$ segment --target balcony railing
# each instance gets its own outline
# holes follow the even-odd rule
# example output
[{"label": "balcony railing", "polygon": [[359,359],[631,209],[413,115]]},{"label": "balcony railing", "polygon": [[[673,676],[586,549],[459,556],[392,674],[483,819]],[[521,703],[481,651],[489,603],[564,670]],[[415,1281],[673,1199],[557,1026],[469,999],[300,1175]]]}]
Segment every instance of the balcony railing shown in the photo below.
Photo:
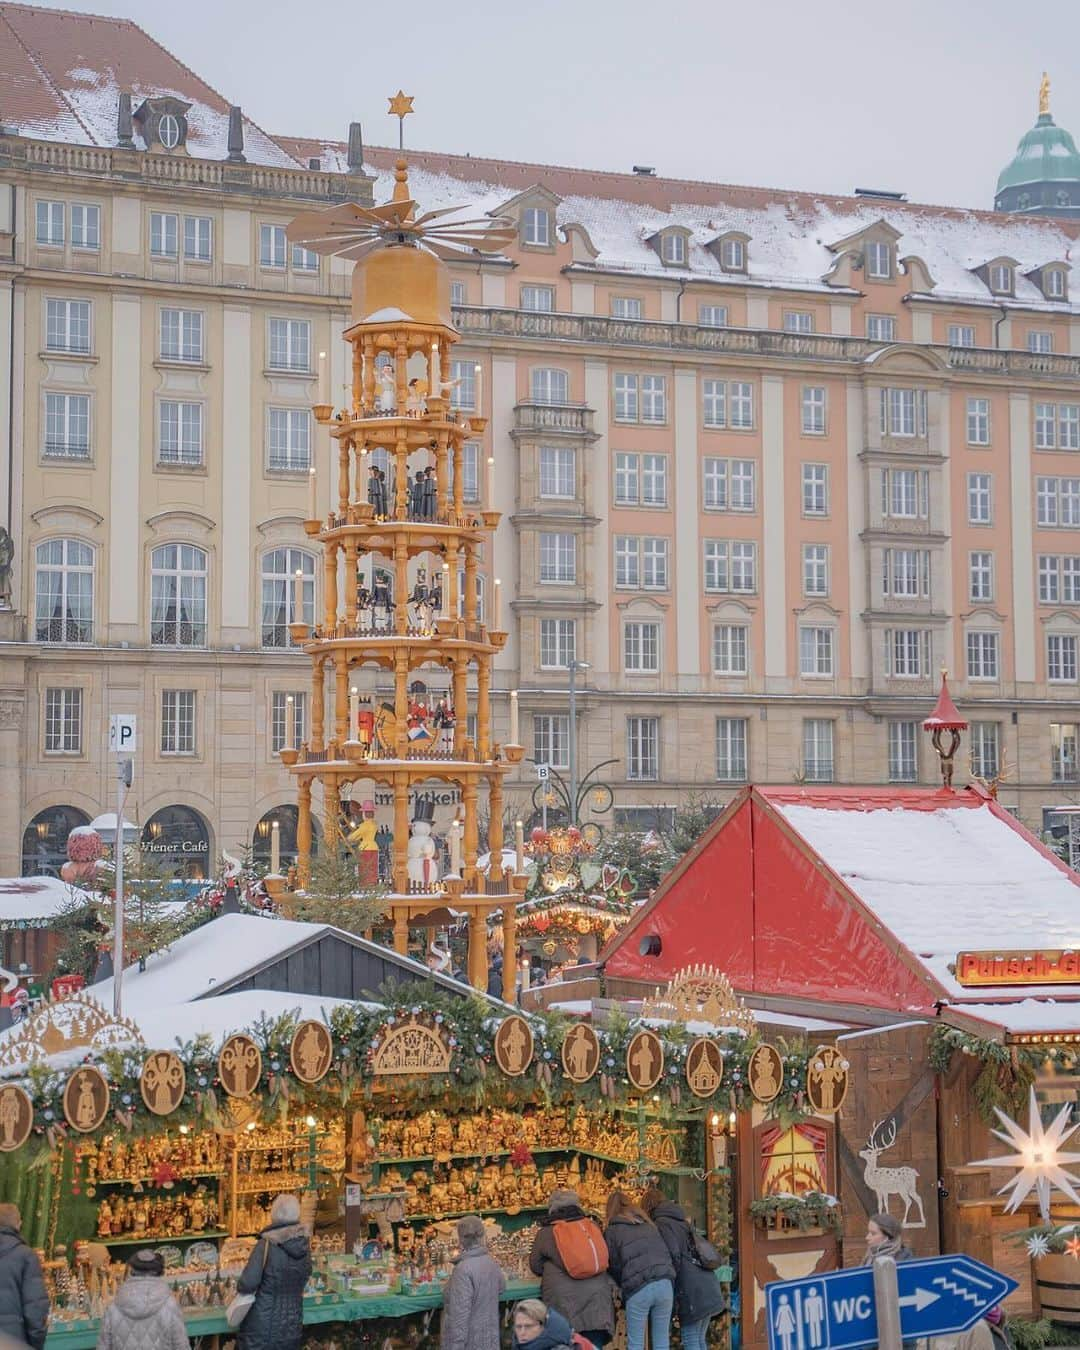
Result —
[{"label": "balcony railing", "polygon": [[532,432],[547,431],[568,434],[588,435],[593,433],[593,409],[584,405],[570,404],[551,404],[533,401],[518,403],[515,408],[516,430]]},{"label": "balcony railing", "polygon": [[[553,343],[620,346],[685,352],[737,354],[795,360],[805,359],[857,363],[893,344],[852,337],[821,334],[795,334],[769,330],[703,327],[691,324],[621,320],[605,316],[541,313],[498,308],[466,307],[453,309],[454,323],[464,335],[518,338]],[[921,344],[953,369],[1016,378],[1080,378],[1080,356]]]}]

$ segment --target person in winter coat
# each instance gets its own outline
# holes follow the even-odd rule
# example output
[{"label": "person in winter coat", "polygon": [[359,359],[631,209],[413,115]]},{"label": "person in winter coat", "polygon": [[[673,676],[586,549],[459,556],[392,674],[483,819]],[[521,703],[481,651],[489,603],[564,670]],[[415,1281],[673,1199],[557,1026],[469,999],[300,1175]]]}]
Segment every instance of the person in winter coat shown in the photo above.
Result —
[{"label": "person in winter coat", "polygon": [[615,1315],[611,1280],[605,1269],[588,1278],[575,1278],[568,1273],[559,1252],[555,1231],[555,1224],[590,1222],[581,1207],[577,1193],[571,1190],[555,1190],[550,1197],[548,1215],[541,1220],[529,1257],[530,1271],[541,1278],[541,1298],[550,1308],[554,1308],[568,1320],[571,1326],[598,1347],[604,1346],[612,1337],[615,1327]]},{"label": "person in winter coat", "polygon": [[675,1271],[675,1294],[683,1350],[705,1350],[709,1323],[712,1317],[723,1309],[725,1300],[721,1286],[714,1273],[703,1268],[698,1261],[691,1234],[691,1226],[682,1207],[666,1198],[658,1188],[650,1187],[644,1193],[642,1206],[658,1229],[668,1249]]},{"label": "person in winter coat", "polygon": [[468,1216],[458,1221],[456,1228],[460,1252],[444,1291],[440,1341],[441,1350],[500,1350],[500,1325],[499,1302],[506,1283],[503,1272],[488,1252],[485,1226],[478,1216]]},{"label": "person in winter coat", "polygon": [[624,1192],[615,1189],[609,1197],[606,1209],[607,1224],[604,1234],[609,1254],[609,1271],[619,1286],[626,1314],[627,1350],[644,1350],[645,1330],[648,1324],[651,1350],[670,1350],[670,1325],[673,1307],[675,1270],[663,1237],[644,1212],[632,1202]]},{"label": "person in winter coat", "polygon": [[170,1285],[164,1279],[164,1258],[151,1249],[140,1249],[128,1260],[128,1276],[105,1311],[97,1344],[99,1350],[187,1350],[190,1344],[183,1316]]},{"label": "person in winter coat", "polygon": [[300,1350],[303,1334],[303,1292],[312,1269],[308,1234],[300,1224],[300,1203],[294,1194],[281,1194],[275,1198],[271,1211],[271,1224],[263,1230],[237,1283],[237,1293],[254,1294],[255,1300],[237,1331],[238,1350]]},{"label": "person in winter coat", "polygon": [[18,1206],[4,1202],[0,1207],[0,1332],[29,1345],[35,1350],[41,1350],[45,1343],[49,1310],[49,1302],[38,1257],[21,1236],[21,1217]]},{"label": "person in winter coat", "polygon": [[902,1241],[901,1236],[902,1230],[900,1221],[888,1213],[879,1213],[870,1217],[867,1227],[866,1239],[867,1249],[862,1265],[872,1265],[875,1258],[879,1256],[892,1256],[896,1262],[900,1262],[914,1259],[914,1254]]},{"label": "person in winter coat", "polygon": [[570,1350],[573,1332],[570,1324],[563,1315],[540,1300],[528,1299],[520,1302],[515,1306],[513,1316],[513,1350]]}]

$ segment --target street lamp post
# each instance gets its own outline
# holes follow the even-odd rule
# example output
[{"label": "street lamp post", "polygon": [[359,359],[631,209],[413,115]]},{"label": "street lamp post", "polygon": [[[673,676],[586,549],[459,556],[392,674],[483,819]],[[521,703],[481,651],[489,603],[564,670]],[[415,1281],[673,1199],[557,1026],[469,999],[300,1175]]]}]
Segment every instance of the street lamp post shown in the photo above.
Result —
[{"label": "street lamp post", "polygon": [[[578,788],[577,738],[576,713],[576,672],[586,671],[590,668],[588,663],[572,659],[567,663],[569,702],[569,761],[571,814],[576,813]],[[571,819],[570,824],[577,823]]]}]

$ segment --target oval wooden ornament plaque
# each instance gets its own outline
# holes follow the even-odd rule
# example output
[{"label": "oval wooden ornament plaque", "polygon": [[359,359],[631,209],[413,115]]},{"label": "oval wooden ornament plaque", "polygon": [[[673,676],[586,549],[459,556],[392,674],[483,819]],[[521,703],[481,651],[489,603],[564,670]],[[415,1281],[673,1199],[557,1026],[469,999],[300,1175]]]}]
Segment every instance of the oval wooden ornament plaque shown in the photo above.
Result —
[{"label": "oval wooden ornament plaque", "polygon": [[33,1109],[30,1097],[23,1089],[14,1084],[8,1084],[0,1088],[0,1152],[11,1152],[21,1147],[28,1140],[33,1124]]},{"label": "oval wooden ornament plaque", "polygon": [[333,1057],[333,1040],[330,1030],[324,1023],[314,1020],[307,1020],[298,1024],[291,1039],[290,1050],[290,1063],[296,1077],[303,1083],[312,1084],[320,1082],[329,1071]]},{"label": "oval wooden ornament plaque", "polygon": [[174,1111],[182,1101],[186,1084],[186,1072],[183,1064],[176,1054],[166,1051],[159,1051],[151,1054],[144,1063],[140,1078],[140,1091],[147,1109],[155,1115],[164,1116]]},{"label": "oval wooden ornament plaque", "polygon": [[534,1050],[534,1039],[532,1030],[526,1019],[518,1014],[511,1014],[500,1023],[494,1038],[495,1059],[501,1071],[508,1076],[515,1077],[524,1074],[532,1061]]},{"label": "oval wooden ornament plaque", "polygon": [[664,1062],[663,1046],[658,1036],[650,1030],[641,1030],[634,1035],[627,1048],[626,1057],[627,1075],[632,1085],[640,1091],[648,1091],[658,1083],[663,1072]]},{"label": "oval wooden ornament plaque", "polygon": [[99,1128],[106,1118],[110,1103],[110,1090],[107,1082],[101,1072],[94,1066],[83,1066],[72,1073],[68,1080],[63,1093],[63,1107],[65,1118],[72,1129],[82,1133],[89,1133]]},{"label": "oval wooden ornament plaque", "polygon": [[593,1077],[599,1068],[601,1052],[600,1040],[593,1028],[584,1023],[579,1023],[567,1033],[562,1045],[562,1060],[563,1070],[567,1078],[576,1083],[584,1083]]},{"label": "oval wooden ornament plaque", "polygon": [[236,1034],[229,1037],[223,1046],[218,1059],[218,1071],[222,1086],[228,1095],[240,1098],[247,1098],[253,1094],[261,1076],[262,1068],[262,1055],[256,1043],[247,1035]]}]

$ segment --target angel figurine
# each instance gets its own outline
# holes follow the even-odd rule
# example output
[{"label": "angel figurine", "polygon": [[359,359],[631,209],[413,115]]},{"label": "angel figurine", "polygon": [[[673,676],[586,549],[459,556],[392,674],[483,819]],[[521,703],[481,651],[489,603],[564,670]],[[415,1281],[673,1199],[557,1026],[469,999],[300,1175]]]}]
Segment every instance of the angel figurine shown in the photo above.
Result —
[{"label": "angel figurine", "polygon": [[408,416],[415,417],[423,416],[427,411],[427,405],[426,400],[428,391],[426,382],[419,378],[415,377],[408,382],[408,393],[406,403],[406,411]]},{"label": "angel figurine", "polygon": [[394,412],[396,405],[396,382],[394,368],[389,362],[380,366],[377,377],[380,388],[378,399],[378,411],[388,414]]}]

